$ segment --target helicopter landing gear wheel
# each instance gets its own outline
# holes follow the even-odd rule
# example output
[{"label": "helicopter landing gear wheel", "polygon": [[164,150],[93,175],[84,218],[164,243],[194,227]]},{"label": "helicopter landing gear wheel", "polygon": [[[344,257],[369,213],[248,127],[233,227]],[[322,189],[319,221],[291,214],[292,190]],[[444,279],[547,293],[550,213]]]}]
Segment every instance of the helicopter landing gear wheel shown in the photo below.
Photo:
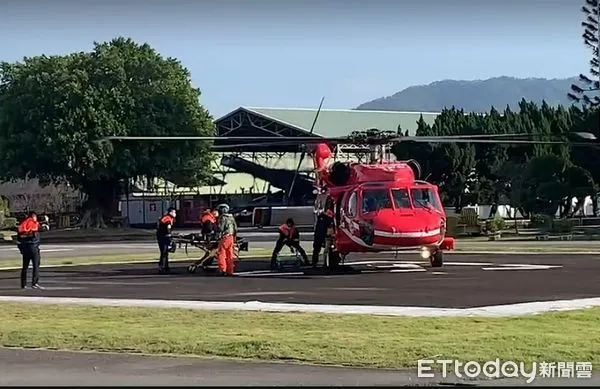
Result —
[{"label": "helicopter landing gear wheel", "polygon": [[430,263],[432,268],[438,268],[443,266],[443,252],[440,250],[435,250],[437,251],[433,252],[430,258]]}]

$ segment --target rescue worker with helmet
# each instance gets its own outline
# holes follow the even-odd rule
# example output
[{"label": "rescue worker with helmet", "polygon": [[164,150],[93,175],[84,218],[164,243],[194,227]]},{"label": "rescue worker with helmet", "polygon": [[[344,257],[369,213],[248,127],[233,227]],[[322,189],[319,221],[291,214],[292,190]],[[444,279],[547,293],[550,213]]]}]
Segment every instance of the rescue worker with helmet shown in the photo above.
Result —
[{"label": "rescue worker with helmet", "polygon": [[293,218],[288,218],[284,224],[280,225],[278,229],[279,237],[275,245],[271,259],[271,270],[277,270],[277,258],[283,247],[287,245],[292,251],[297,250],[300,254],[306,266],[310,265],[307,255],[303,248],[300,245],[300,235],[295,225]]},{"label": "rescue worker with helmet", "polygon": [[206,209],[203,213],[201,217],[202,232],[202,236],[205,241],[210,241],[211,239],[217,231],[217,219],[218,213],[214,212],[210,209]]},{"label": "rescue worker with helmet", "polygon": [[229,206],[226,204],[220,204],[217,208],[219,215],[217,220],[218,226],[218,230],[219,244],[216,256],[220,273],[225,276],[233,276],[235,268],[235,242],[237,235],[238,228],[234,216],[229,213]]},{"label": "rescue worker with helmet", "polygon": [[160,250],[159,269],[159,273],[164,274],[170,272],[169,263],[169,252],[172,246],[172,229],[175,222],[176,214],[176,208],[170,207],[167,213],[158,220],[156,234],[157,242]]},{"label": "rescue worker with helmet", "polygon": [[18,227],[17,241],[19,250],[22,255],[22,266],[20,280],[22,289],[26,289],[27,273],[30,262],[32,265],[32,278],[31,287],[34,289],[44,289],[39,285],[40,253],[40,239],[39,232],[49,230],[48,219],[46,215],[42,224],[39,224],[36,212],[30,212],[27,217]]}]

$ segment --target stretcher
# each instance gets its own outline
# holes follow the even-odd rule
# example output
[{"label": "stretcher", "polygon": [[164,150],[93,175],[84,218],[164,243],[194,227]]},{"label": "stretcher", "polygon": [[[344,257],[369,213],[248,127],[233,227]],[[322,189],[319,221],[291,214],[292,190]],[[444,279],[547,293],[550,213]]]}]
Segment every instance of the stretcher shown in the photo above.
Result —
[{"label": "stretcher", "polygon": [[[170,251],[174,252],[179,248],[184,248],[186,255],[190,254],[187,247],[192,246],[202,251],[204,256],[187,267],[187,273],[195,273],[199,268],[205,271],[214,267],[214,263],[218,249],[219,244],[219,240],[211,236],[205,238],[202,234],[194,233],[174,236],[172,240],[173,244]],[[240,251],[248,251],[248,243],[243,237],[237,237],[236,241],[234,245],[236,260],[240,260],[239,255]]]},{"label": "stretcher", "polygon": [[298,269],[304,266],[304,262],[302,257],[299,252],[288,247],[289,253],[283,253],[283,249],[277,256],[276,260],[276,264],[277,270],[294,269]]}]

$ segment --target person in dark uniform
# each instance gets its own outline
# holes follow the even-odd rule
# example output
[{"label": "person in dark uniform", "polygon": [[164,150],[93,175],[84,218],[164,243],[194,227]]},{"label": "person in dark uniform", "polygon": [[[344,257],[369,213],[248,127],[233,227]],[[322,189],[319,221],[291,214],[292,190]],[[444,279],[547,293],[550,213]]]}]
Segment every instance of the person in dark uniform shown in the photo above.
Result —
[{"label": "person in dark uniform", "polygon": [[32,265],[32,280],[31,285],[33,289],[43,289],[39,284],[40,252],[40,240],[39,233],[42,231],[47,231],[49,228],[47,217],[46,216],[43,224],[39,224],[36,212],[30,212],[27,217],[18,227],[17,241],[19,250],[22,255],[21,286],[22,290],[26,288],[27,274],[30,262]]},{"label": "person in dark uniform", "polygon": [[317,267],[319,260],[319,256],[323,248],[327,250],[326,244],[327,238],[329,231],[333,228],[334,224],[334,213],[332,209],[325,209],[324,211],[318,214],[314,233],[313,243],[312,264],[313,268]]},{"label": "person in dark uniform", "polygon": [[169,262],[169,251],[172,245],[172,229],[175,222],[176,214],[175,208],[171,207],[166,214],[161,217],[158,222],[157,225],[156,237],[160,252],[159,267],[159,273],[163,274],[170,272],[168,260]]},{"label": "person in dark uniform", "polygon": [[283,247],[287,245],[289,247],[293,250],[297,250],[303,258],[305,265],[309,265],[308,257],[304,249],[300,245],[300,236],[298,231],[292,218],[288,218],[285,224],[280,225],[278,230],[279,236],[272,254],[271,261],[271,269],[277,269],[277,257]]}]

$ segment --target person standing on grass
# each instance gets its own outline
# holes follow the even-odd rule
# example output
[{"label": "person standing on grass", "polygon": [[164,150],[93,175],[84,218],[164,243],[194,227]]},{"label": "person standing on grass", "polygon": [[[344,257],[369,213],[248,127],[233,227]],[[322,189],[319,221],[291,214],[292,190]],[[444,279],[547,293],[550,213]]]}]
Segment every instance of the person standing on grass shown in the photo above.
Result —
[{"label": "person standing on grass", "polygon": [[46,215],[43,223],[39,224],[36,212],[30,212],[25,220],[19,225],[17,239],[19,251],[22,255],[21,286],[22,290],[26,288],[27,274],[30,262],[32,265],[32,280],[31,285],[33,289],[43,289],[39,284],[40,254],[40,239],[39,232],[49,230],[48,219]]}]

